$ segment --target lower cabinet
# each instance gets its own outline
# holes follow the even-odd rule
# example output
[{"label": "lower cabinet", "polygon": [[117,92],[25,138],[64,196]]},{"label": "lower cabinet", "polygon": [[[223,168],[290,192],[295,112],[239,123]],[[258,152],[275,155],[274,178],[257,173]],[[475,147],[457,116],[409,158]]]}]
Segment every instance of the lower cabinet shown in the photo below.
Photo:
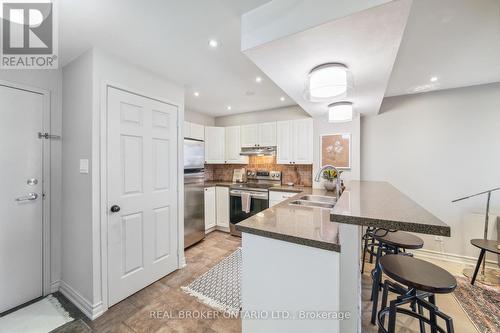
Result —
[{"label": "lower cabinet", "polygon": [[212,186],[213,187],[206,187],[204,190],[204,208],[205,226],[205,230],[208,230],[216,226],[216,188]]},{"label": "lower cabinet", "polygon": [[296,195],[298,193],[292,192],[291,192],[271,191],[269,193],[269,206],[271,207],[278,204],[283,201],[287,200],[287,199],[292,197]]},{"label": "lower cabinet", "polygon": [[216,224],[218,227],[227,228],[229,231],[229,221],[230,217],[229,206],[229,187],[221,187],[217,186],[216,189]]},{"label": "lower cabinet", "polygon": [[229,188],[227,187],[211,186],[213,187],[206,187],[204,193],[204,202],[205,206],[204,210],[205,218],[205,230],[207,231],[216,227],[221,230],[225,231],[229,231],[229,221],[230,217],[229,212]]}]

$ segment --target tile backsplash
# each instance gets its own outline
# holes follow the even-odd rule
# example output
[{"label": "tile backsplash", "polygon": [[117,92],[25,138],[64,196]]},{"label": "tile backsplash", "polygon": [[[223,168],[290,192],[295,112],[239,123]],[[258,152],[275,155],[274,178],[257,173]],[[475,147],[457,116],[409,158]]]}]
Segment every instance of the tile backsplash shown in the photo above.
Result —
[{"label": "tile backsplash", "polygon": [[209,164],[205,165],[205,179],[211,181],[232,181],[233,170],[241,168],[271,171],[282,171],[282,184],[293,183],[296,185],[308,186],[312,186],[312,165],[286,165],[276,164],[276,156],[249,156],[249,164],[245,165],[229,164]]}]

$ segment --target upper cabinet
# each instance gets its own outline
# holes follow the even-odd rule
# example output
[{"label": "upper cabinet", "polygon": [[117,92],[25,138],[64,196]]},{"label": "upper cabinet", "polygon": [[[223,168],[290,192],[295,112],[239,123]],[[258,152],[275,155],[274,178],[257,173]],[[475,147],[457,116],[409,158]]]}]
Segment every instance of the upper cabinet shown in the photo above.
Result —
[{"label": "upper cabinet", "polygon": [[241,147],[241,131],[240,126],[225,127],[225,163],[232,164],[248,164],[248,157],[242,156],[240,155]]},{"label": "upper cabinet", "polygon": [[184,137],[203,141],[205,138],[204,130],[205,130],[203,125],[201,125],[185,121],[184,124]]},{"label": "upper cabinet", "polygon": [[262,146],[260,147],[269,146],[276,146],[276,122],[270,122],[268,123],[264,123],[247,125],[241,126],[241,147],[253,147]]},{"label": "upper cabinet", "polygon": [[313,164],[313,119],[309,118],[307,119],[303,119],[288,121],[281,121],[277,122],[277,157],[276,159],[278,164]]},{"label": "upper cabinet", "polygon": [[211,127],[207,126],[205,129],[205,162],[208,164],[221,164],[225,163],[225,127]]}]

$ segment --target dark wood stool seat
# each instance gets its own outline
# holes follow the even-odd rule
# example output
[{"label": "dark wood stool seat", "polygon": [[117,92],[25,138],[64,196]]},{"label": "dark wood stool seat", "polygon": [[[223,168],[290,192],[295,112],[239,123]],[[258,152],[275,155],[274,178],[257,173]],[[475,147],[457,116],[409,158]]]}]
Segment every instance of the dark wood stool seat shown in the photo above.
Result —
[{"label": "dark wood stool seat", "polygon": [[453,292],[457,285],[455,277],[442,268],[426,261],[407,256],[393,255],[387,255],[380,258],[380,263],[382,270],[388,277],[406,286],[422,291],[432,293],[440,293],[444,294]]},{"label": "dark wood stool seat", "polygon": [[377,229],[373,235],[374,239],[385,244],[398,248],[405,249],[419,249],[423,247],[424,241],[419,237],[415,235],[406,232],[398,231],[392,232],[381,229]]},{"label": "dark wood stool seat", "polygon": [[[454,333],[453,319],[444,313],[436,306],[435,293],[450,293],[454,291],[457,285],[457,281],[450,273],[438,266],[422,260],[407,256],[389,254],[380,258],[379,263],[381,270],[395,282],[388,279],[384,281],[383,288],[382,307],[378,315],[379,333],[395,333],[396,327],[396,315],[399,314],[410,316],[419,320],[420,332],[425,333],[425,326],[429,325],[432,333],[438,332],[443,333]],[[389,302],[391,303],[387,307],[389,291],[398,294],[397,298]],[[440,326],[439,317],[445,323],[446,329]],[[386,330],[385,323],[385,317],[389,317],[388,325]],[[428,317],[424,313],[425,308],[428,312]]]}]

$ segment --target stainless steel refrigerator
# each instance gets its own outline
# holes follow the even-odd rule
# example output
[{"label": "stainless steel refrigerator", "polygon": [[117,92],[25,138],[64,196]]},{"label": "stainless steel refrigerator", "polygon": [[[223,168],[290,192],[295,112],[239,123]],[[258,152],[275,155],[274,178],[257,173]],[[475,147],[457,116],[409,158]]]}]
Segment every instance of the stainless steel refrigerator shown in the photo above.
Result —
[{"label": "stainless steel refrigerator", "polygon": [[184,139],[184,242],[185,248],[190,246],[202,240],[205,236],[204,207],[204,142],[192,139]]}]

